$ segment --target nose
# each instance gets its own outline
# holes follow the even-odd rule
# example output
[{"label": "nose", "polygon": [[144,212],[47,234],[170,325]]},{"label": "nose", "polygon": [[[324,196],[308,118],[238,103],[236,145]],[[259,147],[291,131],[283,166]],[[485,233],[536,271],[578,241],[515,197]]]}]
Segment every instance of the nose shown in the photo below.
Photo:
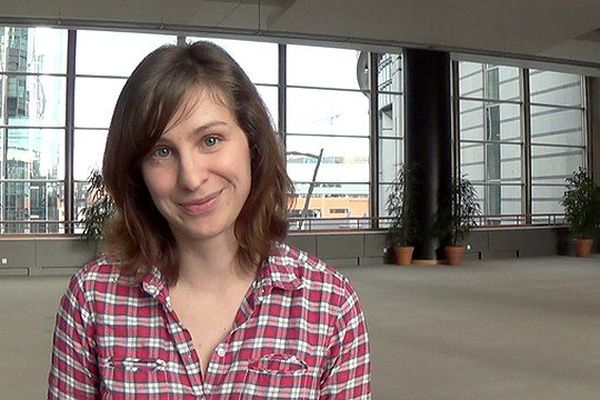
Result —
[{"label": "nose", "polygon": [[203,157],[197,154],[188,154],[190,153],[180,155],[178,177],[178,184],[180,188],[186,191],[194,192],[208,179],[207,160]]}]

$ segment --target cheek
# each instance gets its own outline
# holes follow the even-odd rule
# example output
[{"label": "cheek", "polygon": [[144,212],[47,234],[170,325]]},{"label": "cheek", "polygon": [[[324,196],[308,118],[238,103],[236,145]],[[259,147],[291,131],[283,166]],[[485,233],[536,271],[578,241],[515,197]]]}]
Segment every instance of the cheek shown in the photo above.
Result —
[{"label": "cheek", "polygon": [[163,174],[157,170],[143,170],[143,176],[147,189],[155,203],[159,199],[163,196],[168,193],[168,180],[164,178]]}]

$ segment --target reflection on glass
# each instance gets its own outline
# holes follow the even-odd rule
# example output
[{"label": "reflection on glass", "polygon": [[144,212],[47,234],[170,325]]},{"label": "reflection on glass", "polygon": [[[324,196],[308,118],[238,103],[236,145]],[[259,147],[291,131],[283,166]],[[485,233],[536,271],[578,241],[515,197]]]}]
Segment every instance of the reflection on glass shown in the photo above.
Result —
[{"label": "reflection on glass", "polygon": [[357,71],[361,52],[357,50],[340,49],[308,46],[287,45],[287,84],[292,85],[352,89],[361,89],[358,77],[361,71]]},{"label": "reflection on glass", "polygon": [[23,27],[0,27],[0,63],[2,71],[36,73],[57,73],[62,74],[66,73],[66,60],[68,31],[64,29],[56,29],[40,27],[31,28]]},{"label": "reflection on glass", "polygon": [[568,145],[584,146],[585,142],[585,136],[583,126],[584,113],[582,109],[571,109],[537,106],[531,106],[531,139],[533,143],[538,143]]},{"label": "reflection on glass", "polygon": [[338,135],[360,135],[369,136],[369,99],[363,93],[312,89],[296,89],[290,88],[287,92],[288,96],[287,101],[287,131],[293,133],[302,133]]},{"label": "reflection on glass", "polygon": [[189,37],[187,42],[194,42],[200,40],[206,40],[214,43],[226,50],[242,68],[249,77],[253,83],[278,84],[278,46],[276,43],[256,42],[238,40],[211,38]]},{"label": "reflection on glass", "polygon": [[176,44],[177,40],[176,36],[155,34],[123,32],[94,31],[78,30],[77,35],[76,62],[76,74],[81,74],[128,77],[140,61],[149,53],[164,44]]},{"label": "reflection on glass", "polygon": [[550,71],[530,70],[530,80],[531,102],[543,104],[569,106],[581,106],[583,95],[581,80],[581,76],[573,74],[562,73]]},{"label": "reflection on glass", "polygon": [[75,127],[108,128],[118,97],[125,83],[126,79],[94,78],[77,78],[75,85]]}]

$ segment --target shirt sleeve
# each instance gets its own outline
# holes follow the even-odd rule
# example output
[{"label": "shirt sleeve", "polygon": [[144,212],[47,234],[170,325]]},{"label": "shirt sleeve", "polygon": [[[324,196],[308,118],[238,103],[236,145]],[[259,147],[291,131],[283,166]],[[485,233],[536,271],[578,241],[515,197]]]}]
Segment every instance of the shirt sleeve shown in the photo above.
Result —
[{"label": "shirt sleeve", "polygon": [[94,330],[93,326],[94,314],[92,313],[83,288],[83,269],[73,277],[66,292],[62,297],[56,319],[54,334],[51,366],[48,380],[49,386],[47,400],[82,400],[99,398],[97,387],[97,366],[93,334]]},{"label": "shirt sleeve", "polygon": [[358,297],[348,282],[346,282],[348,294],[337,320],[335,329],[329,349],[330,358],[327,369],[321,379],[320,400],[326,400],[371,399],[371,386],[369,346],[366,324],[363,311],[358,301]]}]

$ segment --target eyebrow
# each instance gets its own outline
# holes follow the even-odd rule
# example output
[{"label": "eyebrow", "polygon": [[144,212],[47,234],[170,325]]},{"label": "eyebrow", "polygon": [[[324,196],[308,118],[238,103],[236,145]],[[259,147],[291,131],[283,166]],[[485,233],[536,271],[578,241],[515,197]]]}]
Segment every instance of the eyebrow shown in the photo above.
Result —
[{"label": "eyebrow", "polygon": [[[228,124],[227,122],[219,120],[215,120],[217,121],[212,121],[193,129],[191,133],[193,136],[197,136],[202,134],[214,127],[219,126],[227,126]],[[157,142],[158,143],[165,142],[169,142],[169,138],[165,138],[165,134],[169,131],[168,130],[160,136]]]},{"label": "eyebrow", "polygon": [[216,120],[218,121],[213,121],[195,128],[192,133],[193,134],[195,135],[203,133],[211,128],[215,127],[216,126],[228,125],[226,121]]}]

